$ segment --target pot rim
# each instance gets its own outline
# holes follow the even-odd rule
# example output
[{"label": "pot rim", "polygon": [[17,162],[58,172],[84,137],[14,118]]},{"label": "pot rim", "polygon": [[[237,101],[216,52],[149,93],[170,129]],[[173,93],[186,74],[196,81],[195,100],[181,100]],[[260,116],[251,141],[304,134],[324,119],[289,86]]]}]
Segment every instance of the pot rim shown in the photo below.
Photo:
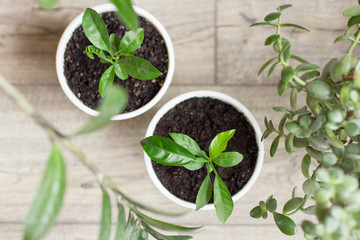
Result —
[{"label": "pot rim", "polygon": [[[236,108],[240,112],[242,112],[249,122],[253,127],[255,132],[256,141],[259,149],[258,154],[257,160],[254,171],[252,175],[249,180],[241,190],[232,196],[234,202],[241,198],[245,194],[249,191],[249,189],[253,186],[260,174],[264,159],[264,142],[261,141],[262,134],[259,126],[257,122],[253,116],[248,109],[237,100],[225,94],[219,92],[206,90],[201,90],[199,91],[194,91],[182,94],[174,98],[161,107],[152,119],[147,129],[145,137],[152,136],[158,122],[162,117],[166,113],[175,106],[180,103],[191,98],[196,97],[210,97],[222,101],[231,105]],[[149,175],[151,179],[160,192],[172,201],[182,206],[193,209],[196,209],[196,204],[194,203],[183,200],[169,192],[162,184],[155,173],[152,164],[151,160],[144,151],[145,164]],[[201,210],[211,210],[215,209],[214,204],[212,203],[204,206]]]},{"label": "pot rim", "polygon": [[[154,25],[164,39],[168,54],[169,61],[168,66],[168,72],[163,85],[155,96],[145,105],[131,112],[114,115],[111,120],[123,120],[133,118],[144,113],[153,107],[165,94],[171,82],[174,73],[175,61],[174,49],[169,35],[161,23],[152,15],[148,12],[138,7],[133,6],[135,12],[140,16],[145,18]],[[64,56],[66,47],[75,29],[81,25],[82,19],[84,13],[81,13],[68,25],[61,37],[57,48],[56,59],[56,70],[58,79],[65,94],[75,106],[84,112],[92,116],[98,116],[99,112],[85,105],[71,90],[67,83],[67,80],[64,74]],[[99,13],[116,10],[116,6],[111,3],[105,3],[92,8]]]}]

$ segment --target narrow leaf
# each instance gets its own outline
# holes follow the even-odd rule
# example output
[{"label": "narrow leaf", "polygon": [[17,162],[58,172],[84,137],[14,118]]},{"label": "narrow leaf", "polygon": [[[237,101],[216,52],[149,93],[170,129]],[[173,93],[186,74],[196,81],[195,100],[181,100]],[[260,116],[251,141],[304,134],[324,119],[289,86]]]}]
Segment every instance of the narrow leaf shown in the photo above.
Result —
[{"label": "narrow leaf", "polygon": [[251,24],[250,27],[259,26],[267,25],[272,26],[278,26],[278,24],[269,22],[259,22],[257,23]]},{"label": "narrow leaf", "polygon": [[272,158],[275,154],[277,150],[279,143],[280,137],[282,136],[278,135],[274,140],[272,143],[270,150],[270,155]]},{"label": "narrow leaf", "polygon": [[196,198],[196,210],[198,210],[204,206],[209,202],[212,195],[212,185],[211,180],[209,175],[208,173],[201,185]]},{"label": "narrow leaf", "polygon": [[126,26],[128,29],[133,30],[137,29],[138,27],[138,19],[136,14],[134,11],[130,0],[110,0],[117,8],[119,10],[115,13],[117,13],[121,20]]},{"label": "narrow leaf", "polygon": [[307,71],[311,71],[316,70],[320,67],[319,66],[312,64],[308,63],[304,63],[300,65],[295,69],[296,74],[298,72]]},{"label": "narrow leaf", "polygon": [[158,70],[155,67],[145,60],[141,58],[134,56],[128,56],[124,58],[122,63],[124,68],[129,75],[137,79],[144,80],[149,80],[154,79],[163,74]]},{"label": "narrow leaf", "polygon": [[99,240],[107,240],[110,238],[111,224],[111,205],[109,196],[106,190],[102,187],[103,198],[102,199],[102,214],[100,226]]},{"label": "narrow leaf", "polygon": [[120,41],[119,36],[115,35],[117,34],[112,33],[111,35],[110,33],[110,50],[112,54],[114,54],[118,52],[119,50]]},{"label": "narrow leaf", "polygon": [[95,59],[93,54],[95,54],[101,59],[99,60],[103,60],[107,63],[111,63],[111,56],[107,55],[100,49],[93,45],[90,45],[86,47],[85,51],[87,55],[90,59]]},{"label": "narrow leaf", "polygon": [[231,197],[230,193],[226,186],[218,174],[215,174],[214,187],[214,203],[216,211],[217,216],[220,221],[220,222],[225,223],[228,218],[231,214],[233,210],[233,201]]},{"label": "narrow leaf", "polygon": [[277,62],[273,64],[270,68],[268,72],[267,77],[270,77],[278,66],[282,65],[282,63],[281,62]]},{"label": "narrow leaf", "polygon": [[209,148],[209,153],[210,157],[215,158],[217,157],[226,149],[228,141],[232,138],[235,133],[236,130],[235,129],[231,129],[233,130],[226,131],[218,134],[212,141]]},{"label": "narrow leaf", "polygon": [[310,32],[310,30],[302,26],[295,24],[288,23],[284,23],[279,25],[282,27],[294,27],[299,29],[302,30],[309,32]]},{"label": "narrow leaf", "polygon": [[116,231],[115,240],[121,240],[125,238],[125,228],[126,224],[125,213],[124,206],[120,203],[118,203],[118,213],[117,224]]},{"label": "narrow leaf", "polygon": [[216,165],[223,167],[230,167],[238,165],[243,159],[243,155],[237,152],[223,152],[225,153],[221,153],[219,156],[212,160]]},{"label": "narrow leaf", "polygon": [[145,230],[155,238],[158,240],[185,240],[192,239],[192,237],[191,236],[183,235],[178,235],[172,236],[164,235],[156,231],[147,224],[146,222],[142,221],[141,222],[141,223]]},{"label": "narrow leaf", "polygon": [[286,151],[290,154],[295,151],[295,148],[293,144],[294,136],[294,134],[292,133],[290,134],[288,134],[285,139],[285,145]]},{"label": "narrow leaf", "polygon": [[265,40],[264,45],[266,46],[270,45],[275,42],[279,40],[280,39],[280,35],[279,34],[275,34],[270,36]]},{"label": "narrow leaf", "polygon": [[290,97],[290,103],[292,110],[296,110],[297,106],[297,95],[296,88],[294,88],[291,90]]},{"label": "narrow leaf", "polygon": [[102,97],[105,97],[110,89],[110,88],[112,85],[115,75],[115,69],[114,65],[111,65],[102,75],[99,82],[99,92]]},{"label": "narrow leaf", "polygon": [[305,178],[309,179],[310,177],[309,168],[310,170],[311,159],[310,155],[307,154],[303,157],[301,166],[302,172]]},{"label": "narrow leaf", "polygon": [[130,239],[128,240],[148,240],[148,233],[143,229],[137,229],[132,235]]},{"label": "narrow leaf", "polygon": [[355,16],[360,15],[360,6],[352,6],[348,8],[344,11],[343,15],[347,17]]},{"label": "narrow leaf", "polygon": [[178,144],[182,146],[188,150],[194,155],[200,156],[205,157],[206,157],[206,154],[203,156],[204,154],[204,153],[200,148],[196,142],[190,137],[184,134],[178,133],[169,133],[169,134],[174,141]]},{"label": "narrow leaf", "polygon": [[258,76],[271,64],[276,60],[279,58],[275,57],[265,62],[262,66],[258,72],[257,76],[258,74]]},{"label": "narrow leaf", "polygon": [[264,18],[264,21],[268,22],[278,19],[281,15],[282,14],[278,12],[274,12],[269,14]]},{"label": "narrow leaf", "polygon": [[308,63],[308,61],[300,57],[295,55],[291,55],[291,58],[296,60],[301,63]]},{"label": "narrow leaf", "polygon": [[356,41],[355,40],[353,37],[345,35],[346,36],[341,36],[337,37],[334,41],[334,43],[336,43],[343,40],[348,40],[354,42],[352,41]]},{"label": "narrow leaf", "polygon": [[296,225],[293,221],[293,220],[286,216],[278,213],[274,213],[273,216],[274,216],[274,220],[281,232],[287,235],[295,235],[297,230]]},{"label": "narrow leaf", "polygon": [[190,152],[186,149],[180,145],[166,138],[157,136],[151,136],[144,139],[140,142],[144,150],[149,157],[153,160],[159,163],[164,165],[181,166],[185,165],[196,160],[196,157]]},{"label": "narrow leaf", "polygon": [[94,10],[90,8],[87,8],[83,16],[82,21],[82,26],[84,30],[84,32],[89,41],[98,48],[105,51],[109,52],[110,50],[110,42],[108,32],[105,24],[103,20],[98,13]]},{"label": "narrow leaf", "polygon": [[292,4],[284,4],[286,5],[282,5],[277,8],[278,11],[281,12],[288,8],[292,7]]},{"label": "narrow leaf", "polygon": [[58,147],[54,145],[52,148],[52,152],[48,161],[38,193],[33,203],[25,223],[25,229],[24,240],[37,240],[42,238],[48,231],[54,223],[57,216],[62,205],[66,183],[65,163]]},{"label": "narrow leaf", "polygon": [[137,28],[139,29],[132,30],[126,33],[122,39],[120,43],[120,50],[124,53],[132,53],[138,49],[141,45],[143,41],[144,37],[144,29],[142,28]]}]

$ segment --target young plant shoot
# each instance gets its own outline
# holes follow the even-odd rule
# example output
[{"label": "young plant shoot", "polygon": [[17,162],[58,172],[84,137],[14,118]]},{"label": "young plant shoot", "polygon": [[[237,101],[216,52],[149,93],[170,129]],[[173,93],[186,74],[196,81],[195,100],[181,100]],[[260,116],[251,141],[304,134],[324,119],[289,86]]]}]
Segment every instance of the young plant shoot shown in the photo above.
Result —
[{"label": "young plant shoot", "polygon": [[[194,140],[185,134],[175,133],[168,133],[174,141],[160,136],[153,136],[146,138],[141,141],[141,145],[148,156],[154,161],[163,165],[176,166],[182,166],[192,171],[198,170],[205,165],[207,170],[207,175],[201,185],[196,198],[196,210],[198,210],[207,204],[213,195],[214,197],[214,203],[218,219],[224,224],[233,211],[233,201],[229,191],[216,170],[215,165],[222,167],[231,167],[237,165],[242,161],[243,157],[239,152],[224,152],[227,146],[228,141],[232,138],[235,133],[235,129],[218,134],[212,141],[209,148],[209,156],[202,150]],[[213,173],[215,177],[213,184],[210,178],[210,173]]]},{"label": "young plant shoot", "polygon": [[[160,76],[162,73],[146,60],[133,55],[133,54],[142,44],[144,37],[144,28],[138,28],[137,18],[135,24],[133,20],[129,23],[124,25],[133,28],[125,34],[122,39],[117,35],[113,33],[109,34],[105,24],[103,20],[97,12],[91,8],[87,8],[83,16],[82,25],[85,35],[92,44],[86,47],[85,52],[90,59],[95,59],[94,55],[98,56],[102,63],[110,65],[101,76],[99,83],[99,93],[103,98],[107,93],[114,80],[115,75],[122,80],[126,80],[129,75],[134,78],[142,80],[151,80]],[[127,17],[127,12],[122,11],[122,13],[118,13],[121,19],[128,19],[131,17]]]},{"label": "young plant shoot", "polygon": [[[280,112],[284,115],[277,128],[265,118],[266,129],[262,138],[266,138],[272,133],[277,134],[270,148],[270,155],[274,156],[277,150],[280,138],[284,138],[286,152],[290,154],[294,152],[299,148],[306,151],[301,163],[301,171],[305,178],[302,187],[304,195],[300,196],[296,193],[296,186],[292,192],[291,197],[285,204],[282,210],[278,210],[276,200],[271,196],[265,201],[260,201],[259,205],[251,210],[250,215],[255,218],[267,218],[270,213],[281,232],[287,235],[294,235],[297,230],[296,225],[290,217],[299,212],[316,216],[317,220],[304,220],[302,226],[306,239],[312,240],[341,239],[359,239],[360,233],[360,192],[359,188],[360,168],[360,61],[353,53],[354,49],[360,42],[360,6],[354,6],[345,10],[344,15],[349,17],[348,28],[343,36],[338,37],[335,42],[343,40],[350,41],[350,46],[342,59],[332,58],[320,72],[317,66],[291,53],[290,48],[290,41],[280,35],[280,30],[284,27],[294,27],[301,30],[309,31],[301,26],[289,23],[281,23],[282,12],[292,5],[282,5],[274,12],[267,15],[263,22],[253,24],[252,26],[265,25],[276,27],[276,34],[269,36],[265,41],[265,45],[272,45],[277,56],[269,60],[261,67],[259,74],[271,65],[268,76],[272,74],[276,68],[282,67],[280,80],[278,84],[278,93],[281,97],[286,90],[290,89],[290,109],[282,107],[274,107],[275,111]],[[306,94],[306,106],[297,107],[297,94]]]}]

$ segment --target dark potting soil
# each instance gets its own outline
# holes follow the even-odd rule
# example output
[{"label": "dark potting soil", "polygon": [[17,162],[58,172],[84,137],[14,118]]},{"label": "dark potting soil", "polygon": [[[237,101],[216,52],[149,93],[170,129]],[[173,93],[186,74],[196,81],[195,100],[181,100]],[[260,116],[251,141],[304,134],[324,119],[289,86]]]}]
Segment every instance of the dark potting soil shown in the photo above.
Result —
[{"label": "dark potting soil", "polygon": [[[82,26],[79,26],[74,32],[70,40],[67,45],[64,57],[64,73],[69,86],[75,95],[88,107],[95,109],[101,101],[101,97],[98,90],[99,81],[101,76],[110,65],[101,63],[96,55],[94,61],[87,57],[85,50],[86,47],[91,44],[85,35]],[[158,93],[164,82],[168,69],[168,52],[163,38],[154,26],[144,18],[140,17],[139,22],[140,27],[144,28],[144,40],[142,46],[132,54],[145,59],[157,68],[157,69],[164,74],[155,79],[143,81],[130,77],[126,80],[120,80],[115,75],[114,83],[123,86],[129,94],[129,103],[124,112],[131,112],[143,106],[147,103]],[[126,32],[126,29],[114,12],[106,12],[101,15],[107,27],[109,34],[114,33],[122,38]]]},{"label": "dark potting soil", "polygon": [[[258,147],[256,142],[255,131],[243,114],[230,105],[218,100],[206,97],[197,98],[197,97],[185,101],[177,105],[163,116],[158,123],[154,132],[154,135],[170,138],[169,133],[172,132],[186,134],[192,138],[199,144],[200,148],[208,153],[208,148],[212,140],[218,133],[232,129],[236,129],[234,136],[229,142],[225,151],[236,151],[241,153],[244,157],[243,161],[237,166],[226,168],[216,166],[217,171],[232,195],[241,190],[251,177],[254,170],[258,154]],[[187,201],[195,202],[198,191],[207,173],[205,166],[199,170],[191,171],[183,167],[166,166],[157,163],[153,161],[154,170],[164,187],[176,196]],[[212,182],[214,179],[213,172],[211,174]],[[213,198],[209,201],[213,202]]]}]

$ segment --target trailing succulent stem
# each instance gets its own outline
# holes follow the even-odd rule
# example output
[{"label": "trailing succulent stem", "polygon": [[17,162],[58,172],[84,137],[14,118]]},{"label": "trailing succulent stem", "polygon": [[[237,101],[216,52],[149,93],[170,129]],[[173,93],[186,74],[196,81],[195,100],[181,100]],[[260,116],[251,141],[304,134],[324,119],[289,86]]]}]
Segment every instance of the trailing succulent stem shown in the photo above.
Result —
[{"label": "trailing succulent stem", "polygon": [[102,63],[110,65],[101,76],[99,83],[99,92],[102,97],[106,95],[115,78],[115,74],[120,80],[126,80],[130,76],[142,80],[151,80],[163,74],[147,61],[132,54],[134,52],[141,46],[144,38],[144,29],[138,27],[138,20],[136,15],[129,0],[111,0],[119,10],[117,12],[120,18],[130,30],[120,40],[119,36],[113,33],[109,35],[107,28],[103,20],[97,12],[91,8],[87,8],[83,16],[82,25],[85,34],[89,41],[93,44],[86,47],[85,52],[90,59],[95,59],[94,54],[98,57]]},{"label": "trailing succulent stem", "polygon": [[[187,231],[197,229],[197,228],[184,227],[157,220],[142,212],[145,211],[165,216],[175,216],[180,214],[167,213],[142,204],[135,201],[122,192],[109,176],[105,175],[86,155],[71,142],[71,138],[83,134],[92,132],[106,126],[110,121],[111,117],[125,109],[127,101],[127,94],[123,89],[115,87],[110,87],[108,95],[103,100],[99,108],[100,115],[93,119],[76,133],[69,136],[62,134],[43,118],[20,92],[10,84],[0,74],[0,89],[12,100],[27,114],[31,117],[47,132],[52,144],[52,150],[40,186],[40,188],[34,201],[25,223],[24,240],[38,240],[45,236],[54,223],[62,205],[66,186],[66,166],[62,154],[61,147],[66,149],[75,155],[95,176],[102,191],[102,213],[99,239],[106,240],[110,238],[111,224],[111,197],[108,190],[112,192],[117,201],[118,209],[118,220],[116,228],[116,240],[131,240],[148,239],[149,234],[157,239],[166,240],[181,239],[183,240],[192,238],[191,236],[183,235],[171,236],[163,235],[152,227],[175,231]],[[127,221],[125,218],[125,207],[129,208]]]},{"label": "trailing succulent stem", "polygon": [[[218,134],[212,141],[209,148],[209,156],[202,150],[194,140],[185,134],[175,133],[169,133],[174,142],[167,138],[156,136],[151,136],[142,140],[141,144],[144,150],[149,157],[156,162],[164,165],[177,166],[182,166],[191,171],[195,171],[205,166],[207,170],[207,175],[201,185],[196,198],[196,210],[198,210],[206,205],[210,200],[213,195],[214,197],[214,203],[218,219],[224,224],[233,211],[233,201],[229,191],[216,170],[214,164],[223,167],[231,167],[237,165],[242,161],[243,157],[239,152],[224,152],[227,146],[228,141],[232,138],[235,133],[235,129]],[[215,176],[213,186],[209,174],[213,172],[214,176]]]},{"label": "trailing succulent stem", "polygon": [[[347,52],[342,59],[332,58],[320,72],[318,66],[290,53],[290,41],[280,35],[281,28],[290,26],[304,30],[308,29],[297,25],[281,23],[281,12],[292,5],[282,5],[274,12],[265,17],[265,22],[256,23],[251,26],[264,25],[276,26],[276,34],[266,39],[265,45],[272,45],[277,55],[268,61],[261,67],[259,74],[271,65],[268,76],[272,74],[277,67],[282,67],[280,80],[278,84],[278,93],[281,97],[286,90],[290,89],[290,109],[283,107],[273,107],[276,111],[284,114],[277,128],[272,122],[265,118],[266,129],[262,138],[266,138],[272,133],[277,134],[270,148],[270,155],[274,157],[281,138],[285,139],[285,149],[290,154],[294,152],[299,148],[305,149],[306,153],[302,160],[301,171],[306,180],[302,185],[304,196],[297,196],[295,186],[290,200],[285,203],[282,211],[277,211],[277,204],[272,195],[265,202],[261,201],[258,206],[251,210],[250,215],[255,218],[267,218],[268,212],[272,214],[277,225],[284,234],[291,235],[296,234],[296,226],[290,216],[300,212],[317,216],[317,222],[305,221],[302,224],[306,239],[360,239],[360,192],[359,188],[360,164],[360,60],[352,54],[356,46],[360,44],[360,6],[351,7],[345,10],[344,15],[349,17],[348,28],[343,36],[338,37],[335,42],[346,40],[351,42]],[[297,94],[306,94],[306,106],[297,107]]]}]

